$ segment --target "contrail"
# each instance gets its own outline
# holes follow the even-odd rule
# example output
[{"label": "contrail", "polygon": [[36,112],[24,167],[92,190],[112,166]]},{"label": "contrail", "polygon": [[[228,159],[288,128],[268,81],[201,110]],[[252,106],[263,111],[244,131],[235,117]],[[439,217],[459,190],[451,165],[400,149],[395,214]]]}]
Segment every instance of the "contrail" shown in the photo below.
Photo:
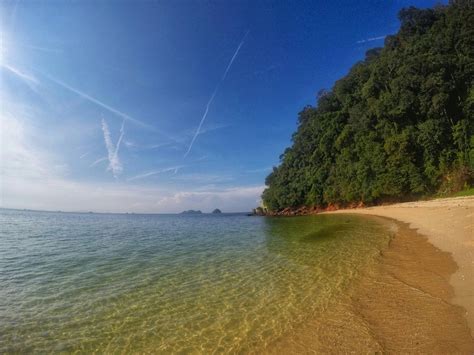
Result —
[{"label": "contrail", "polygon": [[93,167],[99,163],[103,161],[105,161],[109,158],[105,157],[101,157],[103,158],[100,158],[94,161],[89,167]]},{"label": "contrail", "polygon": [[387,36],[385,35],[383,36],[381,36],[370,38],[365,39],[357,41],[356,43],[358,44],[374,41],[378,40],[383,39]]},{"label": "contrail", "polygon": [[154,128],[116,109],[81,91],[77,89],[72,87],[64,82],[45,73],[41,73],[45,76],[50,80],[70,91],[95,104],[124,119],[146,128],[154,129]]},{"label": "contrail", "polygon": [[184,156],[185,159],[190,152],[197,137],[198,136],[209,111],[211,105],[221,85],[224,81],[228,73],[244,42],[249,32],[249,29],[245,34],[240,42],[228,64],[226,69],[220,80],[216,86],[211,96],[206,105],[206,107],[203,115],[196,131]]},{"label": "contrail", "polygon": [[159,174],[168,172],[173,171],[173,175],[177,173],[178,170],[186,166],[182,165],[177,165],[179,166],[174,166],[158,170],[156,170],[141,174],[128,178],[127,181],[131,181],[139,179],[141,179]]},{"label": "contrail", "polygon": [[61,53],[64,51],[60,49],[50,48],[44,47],[31,45],[18,43],[15,43],[15,45],[27,48],[38,51],[49,53]]},{"label": "contrail", "polygon": [[19,2],[20,2],[20,0],[16,0],[13,9],[10,15],[9,21],[7,23],[9,24],[7,25],[11,27],[9,30],[13,33],[15,32],[15,28],[16,14]]},{"label": "contrail", "polygon": [[207,103],[205,111],[203,115],[196,131],[186,152],[184,156],[184,158],[186,158],[190,151],[196,139],[200,132],[202,126],[207,116],[210,106],[212,103],[220,85],[220,82],[216,87],[208,102]]},{"label": "contrail", "polygon": [[120,145],[124,132],[124,127],[123,123],[120,131],[121,133],[116,146],[113,145],[110,132],[106,121],[102,118],[102,129],[104,138],[104,142],[107,150],[108,156],[109,165],[107,170],[111,170],[114,177],[118,179],[118,175],[123,171],[122,165],[118,156],[118,152]]},{"label": "contrail", "polygon": [[0,63],[0,66],[8,70],[16,75],[28,83],[32,83],[36,85],[40,84],[39,83],[39,81],[33,76],[22,71],[5,63]]},{"label": "contrail", "polygon": [[33,92],[42,97],[43,97],[43,95],[41,91],[40,91],[38,87],[40,83],[38,79],[32,75],[23,71],[22,71],[15,67],[9,65],[5,63],[0,63],[0,67],[5,69],[14,74],[26,84]]},{"label": "contrail", "polygon": [[122,118],[137,125],[151,130],[160,134],[170,140],[176,142],[174,143],[179,143],[179,141],[168,134],[149,125],[139,120],[134,118],[127,114],[120,111],[93,97],[88,94],[81,91],[50,75],[41,71],[36,70],[53,82],[62,87],[97,105]]},{"label": "contrail", "polygon": [[123,138],[124,134],[124,128],[125,120],[123,120],[120,130],[120,135],[118,140],[116,146],[114,154],[115,159],[119,160],[118,159],[118,154],[121,142]]},{"label": "contrail", "polygon": [[224,81],[227,75],[227,74],[231,67],[241,48],[247,36],[250,31],[248,30],[245,34],[237,48],[226,69],[222,77],[221,81]]},{"label": "contrail", "polygon": [[[182,144],[179,140],[160,130],[139,120],[134,118],[129,115],[114,108],[82,91],[79,90],[52,76],[36,68],[34,71],[42,75],[51,81],[60,86],[99,106],[120,117],[141,127],[146,128],[157,133],[178,144]],[[8,65],[5,63],[0,63],[0,66],[13,73],[26,82],[32,90],[39,94],[42,93],[35,87],[41,84],[35,76],[26,73],[13,66]]]}]

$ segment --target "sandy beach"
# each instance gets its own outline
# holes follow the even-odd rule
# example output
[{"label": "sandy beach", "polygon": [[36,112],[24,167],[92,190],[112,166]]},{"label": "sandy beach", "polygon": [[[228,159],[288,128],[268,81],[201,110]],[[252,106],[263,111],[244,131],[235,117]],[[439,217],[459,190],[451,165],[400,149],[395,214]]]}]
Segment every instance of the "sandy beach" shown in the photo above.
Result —
[{"label": "sandy beach", "polygon": [[[392,235],[390,243],[381,253],[376,264],[364,270],[361,279],[343,294],[339,295],[345,301],[330,305],[265,349],[267,353],[280,354],[283,348],[286,353],[415,353],[452,353],[471,354],[474,350],[474,339],[467,321],[465,306],[454,304],[453,300],[464,299],[456,296],[454,287],[450,282],[453,275],[459,268],[451,253],[435,246],[423,235],[419,233],[407,223],[394,219],[388,210],[383,209],[387,215],[382,217],[370,215],[370,210],[357,210],[385,225]],[[469,285],[460,285],[462,291],[469,292]],[[352,211],[338,211],[339,214]]]},{"label": "sandy beach", "polygon": [[474,335],[474,197],[459,197],[406,203],[347,210],[341,210],[325,213],[340,213],[363,214],[386,217],[406,223],[420,234],[425,236],[432,245],[441,250],[450,253],[457,265],[457,270],[450,276],[450,282],[454,289],[454,295],[450,303],[462,306],[465,311],[465,315],[471,330],[471,334]]}]

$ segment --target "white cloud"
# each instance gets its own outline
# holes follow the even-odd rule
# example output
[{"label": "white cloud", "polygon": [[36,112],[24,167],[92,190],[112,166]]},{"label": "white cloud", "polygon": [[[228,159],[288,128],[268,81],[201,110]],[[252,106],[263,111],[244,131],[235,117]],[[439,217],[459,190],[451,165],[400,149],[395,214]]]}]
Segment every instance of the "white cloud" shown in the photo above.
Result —
[{"label": "white cloud", "polygon": [[245,212],[258,205],[263,186],[251,187],[235,187],[226,189],[203,191],[185,191],[175,192],[159,188],[146,188],[135,185],[99,184],[80,183],[60,178],[50,178],[42,180],[20,178],[14,179],[7,177],[2,183],[2,197],[0,206],[11,208],[26,208],[44,210],[82,211],[112,212],[161,213],[169,213],[178,212],[189,209],[200,209],[204,211],[212,211],[215,207],[227,212]]},{"label": "white cloud", "polygon": [[[0,146],[0,173],[2,180],[6,177],[19,178],[25,177],[33,179],[42,179],[47,178],[60,171],[64,165],[52,160],[43,150],[33,148],[34,144],[34,138],[27,130],[28,123],[27,119],[20,120],[16,119],[6,109],[1,111],[0,116],[1,137]],[[29,109],[24,107],[25,112]]]},{"label": "white cloud", "polygon": [[[18,119],[5,110],[0,116],[1,139],[0,146],[0,206],[8,208],[24,208],[46,210],[155,213],[178,212],[191,208],[207,211],[219,208],[226,212],[247,211],[257,205],[264,186],[249,187],[245,186],[220,189],[210,187],[185,191],[161,187],[146,187],[115,182],[109,183],[97,183],[77,182],[67,177],[67,168],[60,159],[40,148],[35,142],[35,136],[41,134],[30,123],[28,119]],[[175,166],[167,169],[172,172],[179,167]],[[28,108],[24,107],[22,112],[28,112]]]},{"label": "white cloud", "polygon": [[257,186],[255,187],[236,187],[218,190],[201,191],[178,192],[168,196],[164,197],[158,200],[157,205],[157,209],[169,210],[177,212],[186,209],[201,209],[209,211],[215,208],[219,208],[226,212],[243,212],[248,211],[253,207],[259,205],[260,201],[260,196],[265,186]]}]

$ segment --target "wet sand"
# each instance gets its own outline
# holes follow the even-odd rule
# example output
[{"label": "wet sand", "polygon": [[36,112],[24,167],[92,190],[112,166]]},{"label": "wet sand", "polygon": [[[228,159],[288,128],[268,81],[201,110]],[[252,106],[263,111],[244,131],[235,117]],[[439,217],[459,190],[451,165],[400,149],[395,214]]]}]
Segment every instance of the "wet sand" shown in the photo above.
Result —
[{"label": "wet sand", "polygon": [[407,223],[421,234],[427,237],[429,242],[438,248],[451,254],[458,267],[449,280],[454,289],[454,295],[451,302],[462,306],[465,310],[465,316],[470,326],[472,335],[474,338],[474,197],[459,197],[426,201],[422,201],[350,210],[341,210],[330,213],[352,213],[382,216],[392,218]]},{"label": "wet sand", "polygon": [[458,267],[450,253],[440,250],[406,224],[389,219],[370,216],[386,224],[393,234],[390,244],[381,254],[377,263],[365,271],[363,277],[347,293],[341,296],[345,301],[335,303],[303,323],[274,343],[269,345],[265,352],[270,353],[344,353],[351,352],[360,353],[377,352],[400,353],[463,353],[470,354],[474,352],[474,342],[462,307],[452,304],[454,289],[449,280]]}]

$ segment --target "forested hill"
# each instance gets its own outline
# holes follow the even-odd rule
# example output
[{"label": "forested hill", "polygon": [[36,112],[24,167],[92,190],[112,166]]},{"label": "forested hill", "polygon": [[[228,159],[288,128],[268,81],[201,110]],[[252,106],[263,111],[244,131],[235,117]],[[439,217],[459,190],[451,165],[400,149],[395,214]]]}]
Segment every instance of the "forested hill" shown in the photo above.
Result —
[{"label": "forested hill", "polygon": [[288,207],[307,206],[347,205],[362,202],[368,204],[412,198],[460,189],[472,183],[474,167],[474,6],[472,1],[453,1],[448,5],[427,9],[407,8],[399,12],[400,29],[397,34],[386,37],[384,47],[368,50],[365,60],[354,65],[346,76],[336,82],[332,90],[320,93],[315,107],[305,107],[298,117],[298,127],[292,138],[292,146],[281,155],[281,162],[266,179],[267,187],[262,196],[265,207],[273,211]]}]

